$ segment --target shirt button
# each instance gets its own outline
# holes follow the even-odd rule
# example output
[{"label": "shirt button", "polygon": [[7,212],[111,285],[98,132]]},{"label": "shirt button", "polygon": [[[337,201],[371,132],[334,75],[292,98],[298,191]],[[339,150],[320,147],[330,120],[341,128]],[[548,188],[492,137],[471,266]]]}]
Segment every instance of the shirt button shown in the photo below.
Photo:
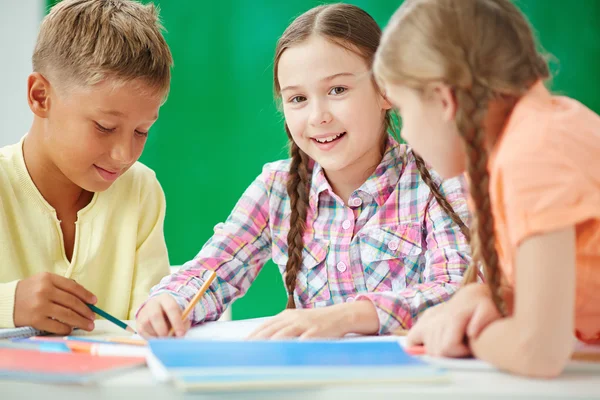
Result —
[{"label": "shirt button", "polygon": [[350,220],[345,220],[344,222],[343,220],[342,226],[344,230],[348,230],[351,226],[351,224]]},{"label": "shirt button", "polygon": [[343,273],[344,272],[345,272],[347,268],[345,263],[343,262],[339,262],[337,265],[337,267],[338,271]]},{"label": "shirt button", "polygon": [[346,300],[346,302],[354,302],[355,300],[355,298],[353,297],[348,297]]},{"label": "shirt button", "polygon": [[362,204],[362,200],[359,198],[357,197],[352,200],[352,204],[357,207],[361,205]]},{"label": "shirt button", "polygon": [[388,244],[388,248],[393,251],[397,250],[399,246],[399,243],[396,241],[390,241]]}]

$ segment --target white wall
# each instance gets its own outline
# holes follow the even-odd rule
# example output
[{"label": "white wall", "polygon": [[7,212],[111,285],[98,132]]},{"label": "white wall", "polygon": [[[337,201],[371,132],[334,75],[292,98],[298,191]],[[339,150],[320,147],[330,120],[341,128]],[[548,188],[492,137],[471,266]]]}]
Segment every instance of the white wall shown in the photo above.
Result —
[{"label": "white wall", "polygon": [[45,0],[0,0],[0,147],[16,142],[23,136],[30,127],[31,119],[31,113],[26,102],[26,80],[31,70],[31,58],[40,21],[43,17],[45,5]]}]

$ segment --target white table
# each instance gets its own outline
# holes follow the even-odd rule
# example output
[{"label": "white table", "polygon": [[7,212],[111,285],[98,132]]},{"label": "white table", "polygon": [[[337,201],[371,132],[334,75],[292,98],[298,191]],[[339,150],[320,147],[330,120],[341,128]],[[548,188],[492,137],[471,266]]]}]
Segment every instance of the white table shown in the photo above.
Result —
[{"label": "white table", "polygon": [[[0,400],[17,399],[63,400],[68,399],[86,400],[105,399],[185,399],[240,399],[289,400],[304,399],[327,400],[345,400],[408,399],[412,398],[442,400],[461,399],[600,399],[600,373],[598,369],[594,371],[567,371],[560,378],[552,380],[533,380],[514,376],[489,369],[469,370],[462,368],[450,369],[452,382],[432,385],[417,385],[407,384],[384,386],[362,385],[358,386],[332,387],[314,390],[292,391],[214,393],[184,393],[178,391],[168,383],[157,383],[147,368],[140,368],[89,386],[54,385],[9,381],[0,381]],[[256,322],[235,322],[209,324],[193,331],[195,337],[223,336],[227,338],[242,337]],[[97,321],[96,336],[113,336],[124,333],[105,321]]]}]

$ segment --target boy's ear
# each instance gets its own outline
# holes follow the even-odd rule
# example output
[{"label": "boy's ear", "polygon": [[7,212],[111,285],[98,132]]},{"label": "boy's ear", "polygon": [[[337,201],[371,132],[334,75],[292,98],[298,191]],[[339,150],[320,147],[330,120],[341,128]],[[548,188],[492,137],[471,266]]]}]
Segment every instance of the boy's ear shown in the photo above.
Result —
[{"label": "boy's ear", "polygon": [[27,83],[27,96],[29,107],[34,114],[41,118],[47,118],[50,105],[50,93],[51,89],[49,81],[41,74],[37,72],[35,72],[29,75]]}]

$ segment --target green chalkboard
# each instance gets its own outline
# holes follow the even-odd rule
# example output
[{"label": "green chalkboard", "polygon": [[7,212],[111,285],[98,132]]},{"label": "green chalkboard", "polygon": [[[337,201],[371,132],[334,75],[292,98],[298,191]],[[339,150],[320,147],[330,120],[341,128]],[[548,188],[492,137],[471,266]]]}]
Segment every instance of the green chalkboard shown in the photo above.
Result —
[{"label": "green chalkboard", "polygon": [[[264,163],[286,157],[286,140],[282,120],[272,96],[272,58],[276,40],[295,16],[323,2],[310,0],[225,0],[221,1],[161,0],[154,3],[160,5],[161,13],[175,61],[171,92],[168,100],[161,110],[159,121],[151,131],[142,160],[156,171],[166,193],[168,207],[165,231],[172,264],[180,264],[192,258],[210,236],[214,225],[225,219],[243,191],[260,172]],[[600,0],[517,0],[517,4],[531,20],[545,49],[559,61],[551,65],[556,74],[552,86],[553,90],[576,98],[600,113],[600,97],[597,92],[600,61]],[[285,295],[281,277],[273,264],[268,263],[247,295],[233,305],[233,319],[270,315],[281,311],[285,305]],[[389,0],[363,0],[349,2],[364,8],[383,26],[401,2]]]}]

